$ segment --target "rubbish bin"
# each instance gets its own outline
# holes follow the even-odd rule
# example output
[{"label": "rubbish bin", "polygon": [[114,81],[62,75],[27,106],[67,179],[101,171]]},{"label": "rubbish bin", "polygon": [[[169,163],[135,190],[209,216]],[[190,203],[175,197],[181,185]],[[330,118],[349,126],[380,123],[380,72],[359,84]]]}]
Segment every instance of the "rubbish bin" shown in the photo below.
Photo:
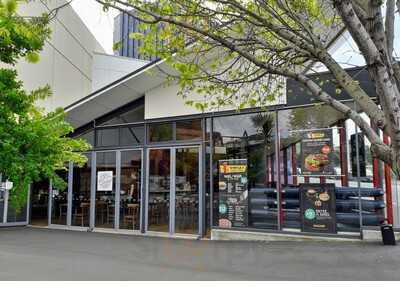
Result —
[{"label": "rubbish bin", "polygon": [[388,224],[384,224],[381,226],[382,240],[384,245],[396,245],[395,237],[393,229],[393,226]]}]

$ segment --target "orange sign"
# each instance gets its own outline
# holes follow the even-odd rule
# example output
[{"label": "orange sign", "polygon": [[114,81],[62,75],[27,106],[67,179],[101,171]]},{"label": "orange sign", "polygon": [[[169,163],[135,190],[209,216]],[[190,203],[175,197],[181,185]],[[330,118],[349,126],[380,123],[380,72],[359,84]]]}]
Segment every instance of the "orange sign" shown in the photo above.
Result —
[{"label": "orange sign", "polygon": [[242,173],[246,172],[247,168],[247,165],[232,165],[222,164],[224,165],[220,165],[220,173]]}]

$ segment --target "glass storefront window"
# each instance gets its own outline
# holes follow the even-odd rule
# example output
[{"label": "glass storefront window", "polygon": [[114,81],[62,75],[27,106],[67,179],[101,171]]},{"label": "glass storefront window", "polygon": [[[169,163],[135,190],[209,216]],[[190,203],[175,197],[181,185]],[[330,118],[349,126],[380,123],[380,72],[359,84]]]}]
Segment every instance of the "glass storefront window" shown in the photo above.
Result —
[{"label": "glass storefront window", "polygon": [[115,188],[116,166],[116,152],[112,151],[113,152],[96,152],[96,190],[95,213],[95,226],[102,228],[114,228],[115,208]]},{"label": "glass storefront window", "polygon": [[88,160],[83,167],[79,167],[74,163],[73,176],[72,213],[72,222],[71,222],[73,226],[80,226],[85,227],[89,226],[90,212],[90,201],[91,179],[91,154],[85,154]]},{"label": "glass storefront window", "polygon": [[199,120],[195,120],[181,121],[176,122],[176,140],[198,140],[202,138],[202,123],[200,119]]},{"label": "glass storefront window", "polygon": [[[52,202],[51,223],[53,224],[66,225],[67,223],[68,198],[68,187],[66,187],[62,190],[59,190],[56,186],[52,186]],[[60,170],[62,171],[58,171],[58,175],[67,183],[68,183],[68,171],[66,170]]]},{"label": "glass storefront window", "polygon": [[83,134],[77,137],[77,138],[81,139],[86,140],[86,142],[93,146],[95,145],[94,136],[94,130],[89,130],[91,131],[86,132]]},{"label": "glass storefront window", "polygon": [[104,128],[102,129],[96,129],[96,146],[100,147],[117,146],[119,145],[119,128]]},{"label": "glass storefront window", "polygon": [[[213,118],[213,132],[212,134],[214,143],[213,160],[213,172],[214,182],[213,207],[214,225],[224,227],[236,224],[231,220],[236,220],[238,225],[255,228],[277,228],[276,179],[277,181],[275,162],[275,115],[272,111],[260,113]],[[220,160],[238,160],[246,163],[247,166],[240,175],[240,183],[233,183],[242,187],[247,185],[247,190],[241,191],[241,195],[237,194],[238,198],[230,194],[233,186],[231,182],[226,183],[220,182],[221,171],[219,166]],[[238,200],[242,201],[242,205],[248,204],[247,211],[242,208],[246,207],[235,207],[234,204]],[[232,221],[228,223],[225,218],[222,218],[221,214],[228,214],[228,219]],[[232,199],[225,200],[220,196],[233,196]],[[223,201],[231,202],[232,206],[227,206]],[[243,220],[242,224],[239,220]]]},{"label": "glass storefront window", "polygon": [[[27,220],[27,210],[25,205],[22,209],[21,209],[17,211],[10,205],[9,204],[7,215],[7,221],[8,223],[19,222],[26,222]],[[43,220],[43,225],[47,225],[47,220],[45,223]]]},{"label": "glass storefront window", "polygon": [[130,151],[121,151],[121,168],[120,191],[120,229],[129,229],[140,230],[140,219],[141,197],[141,193],[142,153],[138,150],[134,150]]},{"label": "glass storefront window", "polygon": [[149,142],[157,142],[172,141],[173,139],[173,124],[171,123],[162,123],[160,124],[150,124],[149,127]]},{"label": "glass storefront window", "polygon": [[[371,189],[361,183],[360,190],[357,175],[357,163],[364,164],[364,171],[360,180],[370,181],[372,176],[371,169],[372,165],[366,153],[369,148],[362,135],[356,132],[354,122],[345,119],[343,115],[329,107],[317,106],[278,111],[281,152],[280,174],[285,176],[282,182],[282,194],[281,217],[282,225],[285,230],[325,233],[350,232],[360,232],[360,214],[364,226],[379,226],[383,219],[382,209],[385,204],[380,197],[381,191]],[[356,140],[359,145],[359,156],[357,159],[356,148]],[[291,151],[291,162],[288,161],[289,155],[288,151]]]},{"label": "glass storefront window", "polygon": [[144,105],[141,105],[123,113],[118,114],[118,115],[113,117],[110,119],[99,124],[100,125],[113,125],[130,123],[143,122],[144,120]]},{"label": "glass storefront window", "polygon": [[144,126],[133,126],[129,127],[121,127],[120,130],[120,146],[130,146],[142,144],[144,141]]}]

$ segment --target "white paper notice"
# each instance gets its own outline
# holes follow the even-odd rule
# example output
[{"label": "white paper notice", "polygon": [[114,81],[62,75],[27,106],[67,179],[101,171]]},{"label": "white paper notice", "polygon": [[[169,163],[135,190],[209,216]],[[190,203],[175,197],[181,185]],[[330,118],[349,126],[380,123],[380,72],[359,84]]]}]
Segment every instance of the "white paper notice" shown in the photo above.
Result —
[{"label": "white paper notice", "polygon": [[6,180],[8,181],[5,182],[1,182],[0,185],[0,189],[9,190],[11,190],[13,187],[13,182],[11,181]]},{"label": "white paper notice", "polygon": [[4,189],[7,190],[11,190],[13,187],[13,182],[7,180],[4,184]]},{"label": "white paper notice", "polygon": [[97,175],[97,190],[100,191],[112,191],[113,189],[113,171],[99,171]]}]

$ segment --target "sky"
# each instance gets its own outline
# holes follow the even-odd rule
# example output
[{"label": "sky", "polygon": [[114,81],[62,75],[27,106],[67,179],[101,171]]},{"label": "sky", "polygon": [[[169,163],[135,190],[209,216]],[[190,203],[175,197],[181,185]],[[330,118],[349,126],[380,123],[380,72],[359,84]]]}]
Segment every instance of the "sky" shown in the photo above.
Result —
[{"label": "sky", "polygon": [[[112,54],[114,17],[118,15],[118,11],[111,9],[107,12],[103,12],[101,5],[94,0],[73,0],[71,5],[98,41],[108,54]],[[336,48],[332,53],[335,59],[346,68],[354,66],[360,66],[365,64],[363,57],[359,53],[356,45],[350,36],[346,36],[336,43],[341,47]],[[395,47],[395,56],[400,58],[400,36],[396,36],[394,45]],[[400,18],[397,14],[396,19],[396,30],[395,34],[400,34]],[[319,71],[323,71],[325,69],[319,69]]]},{"label": "sky", "polygon": [[112,48],[113,44],[113,27],[114,17],[119,13],[111,8],[107,13],[103,12],[101,5],[94,0],[74,0],[70,3],[72,7],[80,17],[85,24],[108,54],[112,54],[113,52]]}]

